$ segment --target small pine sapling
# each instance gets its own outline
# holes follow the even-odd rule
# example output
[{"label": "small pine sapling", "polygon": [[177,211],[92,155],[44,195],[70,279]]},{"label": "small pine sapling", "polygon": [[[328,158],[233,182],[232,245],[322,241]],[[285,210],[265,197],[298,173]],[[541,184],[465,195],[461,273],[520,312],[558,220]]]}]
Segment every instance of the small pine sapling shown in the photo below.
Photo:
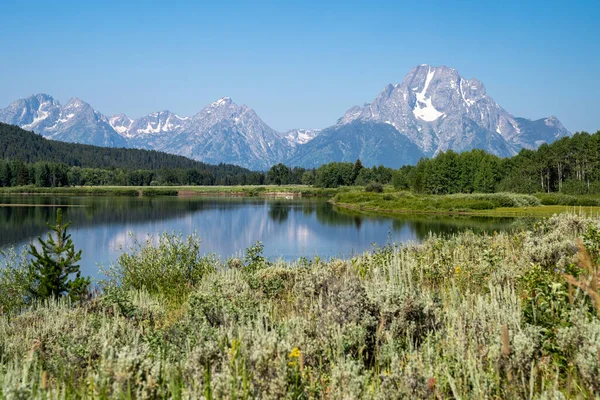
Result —
[{"label": "small pine sapling", "polygon": [[[78,263],[81,258],[81,250],[76,252],[71,236],[67,232],[70,222],[63,224],[62,219],[62,209],[58,208],[56,214],[56,225],[46,224],[56,234],[56,240],[51,233],[48,234],[48,239],[44,241],[39,236],[38,240],[41,247],[41,252],[31,243],[29,253],[32,257],[30,264],[34,278],[33,283],[29,290],[34,298],[39,299],[57,298],[66,295],[76,301],[82,300],[87,294],[91,279],[82,277]],[[72,274],[76,274],[73,279],[69,279]]]}]

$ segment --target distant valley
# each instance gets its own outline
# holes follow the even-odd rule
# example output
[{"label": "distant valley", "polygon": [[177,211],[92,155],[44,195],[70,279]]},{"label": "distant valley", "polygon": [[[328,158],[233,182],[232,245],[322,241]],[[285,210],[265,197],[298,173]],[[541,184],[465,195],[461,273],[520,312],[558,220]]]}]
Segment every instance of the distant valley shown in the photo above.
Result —
[{"label": "distant valley", "polygon": [[22,127],[54,140],[110,147],[122,147],[157,150],[212,164],[229,163],[256,170],[265,170],[278,162],[309,168],[333,161],[353,161],[359,158],[368,166],[383,164],[395,168],[408,164],[414,164],[422,157],[432,156],[441,151],[453,150],[459,152],[477,148],[499,156],[511,156],[523,148],[533,149],[571,134],[555,116],[533,121],[512,115],[487,95],[484,85],[476,79],[464,79],[454,68],[420,65],[413,68],[400,84],[388,84],[372,102],[349,109],[333,126],[322,129],[295,129],[283,133],[270,128],[250,107],[236,104],[230,97],[224,97],[208,105],[193,116],[181,116],[169,111],[154,112],[135,120],[123,114],[107,117],[79,98],[74,98],[62,105],[50,95],[39,94],[15,101],[0,111],[0,121]]}]

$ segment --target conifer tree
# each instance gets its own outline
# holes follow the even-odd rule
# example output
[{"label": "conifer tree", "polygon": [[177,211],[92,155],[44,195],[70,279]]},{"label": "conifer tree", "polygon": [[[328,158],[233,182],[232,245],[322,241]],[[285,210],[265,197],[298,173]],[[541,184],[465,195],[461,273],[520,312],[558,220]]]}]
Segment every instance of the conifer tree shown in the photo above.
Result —
[{"label": "conifer tree", "polygon": [[[90,279],[82,277],[77,263],[81,258],[81,249],[76,253],[71,237],[67,232],[70,222],[63,224],[62,219],[62,209],[58,208],[56,214],[56,225],[46,224],[56,235],[56,240],[50,232],[46,241],[38,238],[41,249],[41,254],[32,243],[29,253],[32,257],[31,266],[34,278],[34,284],[30,287],[30,291],[34,298],[39,299],[58,298],[66,294],[74,300],[81,300],[88,290]],[[74,279],[69,279],[71,274],[75,274]]]},{"label": "conifer tree", "polygon": [[354,165],[352,173],[352,184],[356,184],[356,180],[360,172],[363,168],[362,161],[361,163],[360,159],[357,159]]}]

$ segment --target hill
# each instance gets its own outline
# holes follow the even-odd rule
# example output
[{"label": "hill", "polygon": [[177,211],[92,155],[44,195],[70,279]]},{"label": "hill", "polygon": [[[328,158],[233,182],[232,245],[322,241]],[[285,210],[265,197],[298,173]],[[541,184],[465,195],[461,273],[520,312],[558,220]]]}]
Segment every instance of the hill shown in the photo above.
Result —
[{"label": "hill", "polygon": [[112,168],[149,170],[172,169],[198,169],[225,172],[232,174],[246,173],[251,172],[244,168],[227,164],[212,165],[189,159],[185,157],[152,150],[147,150],[103,147],[50,140],[42,136],[9,124],[0,123],[0,159],[18,159],[28,163],[33,163],[41,161],[61,163],[73,166],[108,169]]}]

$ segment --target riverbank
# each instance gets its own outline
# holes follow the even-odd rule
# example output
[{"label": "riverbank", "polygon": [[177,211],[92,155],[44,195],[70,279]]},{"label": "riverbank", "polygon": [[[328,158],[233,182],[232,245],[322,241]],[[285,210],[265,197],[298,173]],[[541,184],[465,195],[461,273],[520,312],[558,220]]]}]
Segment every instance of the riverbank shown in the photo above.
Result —
[{"label": "riverbank", "polygon": [[154,186],[150,187],[96,186],[46,188],[33,186],[0,188],[0,194],[37,195],[96,196],[140,196],[144,197],[167,196],[192,197],[197,196],[264,197],[292,198],[299,197],[321,197],[330,198],[330,202],[337,207],[372,214],[404,214],[408,213],[515,217],[532,216],[550,216],[554,214],[567,212],[594,215],[600,215],[600,196],[567,195],[556,193],[543,193],[531,195],[508,193],[436,195],[415,194],[410,192],[394,190],[391,186],[386,186],[383,193],[366,192],[363,187],[320,188],[304,185],[288,185],[282,186],[270,185],[250,186]]},{"label": "riverbank", "polygon": [[[26,263],[18,258],[0,268],[0,398],[54,399],[59,398],[379,398],[593,398],[600,395],[597,377],[600,366],[600,317],[589,295],[566,281],[586,282],[600,253],[600,220],[565,214],[544,220],[527,230],[481,234],[467,232],[445,237],[431,236],[420,245],[388,246],[347,259],[304,259],[290,263],[265,261],[260,244],[247,249],[245,258],[224,261],[201,255],[199,239],[164,236],[152,246],[143,243],[126,254],[107,272],[107,280],[100,285],[101,292],[93,299],[76,305],[57,300],[42,304],[28,304]],[[583,238],[587,247],[577,246],[577,238]]]},{"label": "riverbank", "polygon": [[554,214],[567,212],[590,215],[600,215],[600,198],[594,198],[590,196],[570,196],[546,194],[530,195],[507,193],[479,194],[425,195],[402,191],[393,191],[388,189],[383,193],[373,193],[357,190],[352,190],[337,194],[330,199],[330,203],[337,207],[368,213],[393,214],[419,213],[424,214],[453,214],[462,215],[518,217],[527,216],[550,216]]},{"label": "riverbank", "polygon": [[254,197],[258,196],[273,197],[331,197],[340,192],[350,190],[350,188],[319,188],[303,185],[288,185],[284,186],[270,185],[256,186],[251,185],[247,186],[146,186],[142,187],[116,186],[86,186],[50,188],[30,186],[0,188],[0,194],[10,194],[31,195],[36,194],[96,196],[202,196],[241,196]]}]

